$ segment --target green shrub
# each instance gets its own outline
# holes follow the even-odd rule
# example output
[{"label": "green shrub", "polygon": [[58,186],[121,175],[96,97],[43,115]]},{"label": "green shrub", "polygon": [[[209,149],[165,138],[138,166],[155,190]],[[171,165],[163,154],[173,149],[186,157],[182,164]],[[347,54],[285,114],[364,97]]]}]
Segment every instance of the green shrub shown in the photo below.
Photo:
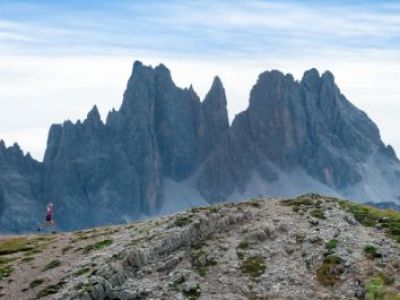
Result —
[{"label": "green shrub", "polygon": [[382,298],[384,293],[384,283],[383,279],[379,276],[375,276],[372,280],[367,283],[365,290],[365,299],[372,300],[377,300]]},{"label": "green shrub", "polygon": [[313,209],[310,213],[310,215],[316,218],[321,219],[325,219],[325,217],[324,213],[321,209],[317,208],[315,209]]},{"label": "green shrub", "polygon": [[13,270],[11,266],[0,266],[0,281],[4,278],[8,277],[12,272]]},{"label": "green shrub", "polygon": [[90,268],[88,267],[83,267],[79,269],[74,273],[74,276],[80,276],[85,274],[89,272],[90,270]]},{"label": "green shrub", "polygon": [[196,284],[196,287],[186,292],[184,292],[184,295],[190,300],[195,300],[199,298],[201,294],[200,284]]},{"label": "green shrub", "polygon": [[331,239],[333,240],[329,240],[325,245],[325,247],[330,253],[335,252],[333,251],[337,248],[337,244],[339,242],[335,239]]},{"label": "green shrub", "polygon": [[58,293],[58,292],[61,287],[59,284],[52,284],[47,286],[43,289],[37,294],[37,298],[42,298],[47,296],[50,295]]},{"label": "green shrub", "polygon": [[341,258],[337,256],[330,255],[330,256],[325,257],[323,261],[321,266],[317,269],[317,278],[320,283],[325,286],[333,286],[343,272],[343,270],[340,266],[342,262]]},{"label": "green shrub", "polygon": [[381,256],[380,252],[379,254],[377,248],[372,245],[366,245],[364,248],[364,252],[367,257],[371,259],[377,258],[381,257]]},{"label": "green shrub", "polygon": [[36,259],[34,258],[36,257],[30,256],[26,256],[28,257],[24,257],[20,260],[23,262],[31,262]]},{"label": "green shrub", "polygon": [[177,216],[174,222],[175,226],[179,227],[183,227],[191,223],[191,221],[189,217],[185,216]]},{"label": "green shrub", "polygon": [[45,266],[42,270],[42,271],[46,271],[57,267],[61,266],[61,261],[57,259],[53,260]]},{"label": "green shrub", "polygon": [[237,248],[243,250],[248,249],[250,245],[249,241],[245,240],[243,241],[241,241],[238,246]]},{"label": "green shrub", "polygon": [[32,289],[33,289],[40,285],[44,283],[46,281],[43,279],[39,278],[34,280],[29,284],[29,288]]},{"label": "green shrub", "polygon": [[240,268],[242,272],[243,273],[253,278],[256,278],[260,276],[264,273],[266,269],[266,265],[264,263],[264,259],[259,255],[255,256],[252,256],[247,258],[242,261]]},{"label": "green shrub", "polygon": [[95,244],[90,244],[83,248],[83,253],[87,254],[88,253],[92,251],[99,250],[110,246],[111,244],[112,246],[113,240],[111,239],[107,239],[94,243]]}]

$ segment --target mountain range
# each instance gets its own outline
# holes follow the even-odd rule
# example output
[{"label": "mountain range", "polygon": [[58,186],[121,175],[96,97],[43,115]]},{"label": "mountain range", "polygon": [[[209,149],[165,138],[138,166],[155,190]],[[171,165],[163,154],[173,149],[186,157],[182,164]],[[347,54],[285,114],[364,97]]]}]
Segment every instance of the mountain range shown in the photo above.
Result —
[{"label": "mountain range", "polygon": [[346,99],[335,83],[333,74],[326,70],[322,75],[315,69],[307,70],[299,82],[291,75],[275,70],[263,72],[251,90],[248,108],[239,114],[229,123],[225,91],[220,77],[215,77],[210,90],[202,102],[192,87],[181,89],[174,84],[169,70],[162,64],[154,68],[136,61],[119,109],[110,111],[104,123],[95,105],[85,120],[74,123],[69,121],[51,126],[43,162],[36,161],[29,154],[25,155],[17,144],[8,148],[0,141],[0,232],[18,232],[31,231],[42,220],[46,204],[51,201],[56,205],[56,221],[60,230],[70,230],[106,224],[116,224],[160,214],[170,213],[194,206],[264,196],[292,196],[308,192],[315,192],[394,207],[400,204],[400,163],[392,147],[383,143],[378,128],[370,118]]}]

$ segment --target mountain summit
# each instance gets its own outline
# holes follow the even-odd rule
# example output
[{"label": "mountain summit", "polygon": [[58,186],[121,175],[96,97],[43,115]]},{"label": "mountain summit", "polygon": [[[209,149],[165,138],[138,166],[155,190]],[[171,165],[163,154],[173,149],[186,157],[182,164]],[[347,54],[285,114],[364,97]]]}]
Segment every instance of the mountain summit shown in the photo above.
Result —
[{"label": "mountain summit", "polygon": [[349,102],[336,86],[333,74],[327,71],[321,75],[316,69],[306,71],[301,81],[296,81],[292,75],[275,70],[262,73],[251,90],[248,108],[236,116],[229,127],[225,90],[219,76],[215,78],[203,102],[191,87],[182,89],[174,84],[169,70],[162,64],[154,68],[136,61],[119,110],[112,110],[103,123],[96,106],[89,112],[86,121],[74,123],[69,121],[51,126],[43,163],[36,162],[29,156],[24,156],[18,146],[7,148],[0,142],[0,232],[18,232],[30,230],[43,217],[39,208],[51,201],[56,204],[56,219],[61,229],[68,230],[104,224],[121,223],[148,216],[173,212],[195,205],[201,205],[230,200],[238,200],[260,195],[291,196],[308,192],[318,192],[335,196],[341,196],[365,202],[389,202],[395,205],[399,203],[400,189],[396,183],[400,178],[400,163],[391,147],[382,142],[377,126],[364,113]]}]

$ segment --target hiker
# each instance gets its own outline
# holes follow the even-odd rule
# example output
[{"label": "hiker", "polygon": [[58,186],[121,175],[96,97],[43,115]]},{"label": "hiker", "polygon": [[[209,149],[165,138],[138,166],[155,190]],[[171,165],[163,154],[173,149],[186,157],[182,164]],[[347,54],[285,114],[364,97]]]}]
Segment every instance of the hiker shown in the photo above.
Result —
[{"label": "hiker", "polygon": [[52,233],[55,233],[55,223],[53,219],[54,211],[54,207],[53,203],[50,202],[47,206],[46,211],[45,222],[41,224],[39,224],[37,230],[40,231],[41,231],[42,227],[53,226]]}]

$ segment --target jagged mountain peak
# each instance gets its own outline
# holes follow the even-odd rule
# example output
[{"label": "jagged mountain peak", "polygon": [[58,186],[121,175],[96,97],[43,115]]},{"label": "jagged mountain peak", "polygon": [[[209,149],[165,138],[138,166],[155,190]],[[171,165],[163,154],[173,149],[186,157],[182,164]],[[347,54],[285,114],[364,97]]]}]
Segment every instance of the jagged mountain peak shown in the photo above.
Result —
[{"label": "jagged mountain peak", "polygon": [[213,80],[212,84],[203,102],[205,104],[209,104],[215,106],[226,106],[227,104],[225,89],[221,80],[218,76],[215,76]]},{"label": "jagged mountain peak", "polygon": [[85,121],[85,123],[98,124],[102,124],[102,122],[100,114],[98,110],[97,105],[94,105],[93,107],[87,115],[87,117]]},{"label": "jagged mountain peak", "polygon": [[[275,70],[263,72],[251,90],[248,108],[236,116],[229,127],[226,93],[221,80],[217,75],[202,103],[192,87],[182,89],[174,84],[169,69],[163,65],[153,67],[136,60],[125,91],[120,109],[110,111],[104,125],[96,106],[88,113],[86,120],[75,124],[69,121],[51,126],[43,164],[44,176],[39,171],[30,182],[42,182],[24,194],[31,199],[32,204],[49,199],[58,199],[66,212],[60,216],[59,224],[64,229],[92,226],[111,222],[118,223],[144,216],[150,216],[191,206],[193,201],[203,204],[255,196],[262,194],[285,196],[314,191],[368,201],[379,199],[397,204],[400,191],[396,183],[400,177],[400,165],[392,148],[383,144],[375,124],[341,94],[330,72],[319,73],[316,69],[306,70],[301,81],[295,81],[292,75]],[[6,184],[0,176],[0,187]],[[0,218],[0,224],[10,224]]]}]

